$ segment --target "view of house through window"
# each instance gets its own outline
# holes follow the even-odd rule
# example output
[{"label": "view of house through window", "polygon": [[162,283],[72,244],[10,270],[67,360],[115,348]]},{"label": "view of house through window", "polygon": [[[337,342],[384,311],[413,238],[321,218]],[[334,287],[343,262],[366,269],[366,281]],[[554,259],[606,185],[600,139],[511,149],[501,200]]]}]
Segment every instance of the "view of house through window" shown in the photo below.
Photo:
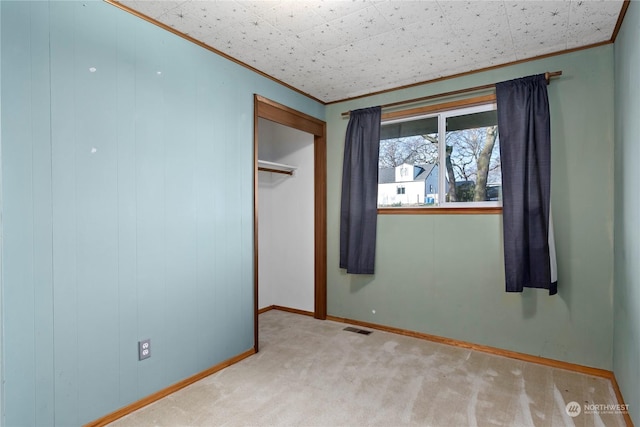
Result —
[{"label": "view of house through window", "polygon": [[379,161],[378,207],[471,206],[499,206],[501,199],[501,175],[496,107],[492,104],[442,112],[432,115],[382,122]]}]

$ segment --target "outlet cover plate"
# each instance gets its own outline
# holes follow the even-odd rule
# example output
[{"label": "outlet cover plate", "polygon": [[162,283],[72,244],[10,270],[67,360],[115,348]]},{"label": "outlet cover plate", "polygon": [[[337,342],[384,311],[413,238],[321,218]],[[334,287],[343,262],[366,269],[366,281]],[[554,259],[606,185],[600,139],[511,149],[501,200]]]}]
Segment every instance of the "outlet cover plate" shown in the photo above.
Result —
[{"label": "outlet cover plate", "polygon": [[146,340],[139,341],[138,344],[138,348],[139,360],[143,360],[148,358],[151,357],[150,339],[144,339]]}]

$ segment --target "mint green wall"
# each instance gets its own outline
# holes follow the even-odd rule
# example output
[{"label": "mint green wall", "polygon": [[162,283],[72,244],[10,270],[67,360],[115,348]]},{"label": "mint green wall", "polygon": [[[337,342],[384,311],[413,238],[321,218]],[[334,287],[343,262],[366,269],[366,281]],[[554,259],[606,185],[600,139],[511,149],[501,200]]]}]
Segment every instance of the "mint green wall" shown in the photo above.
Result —
[{"label": "mint green wall", "polygon": [[[102,2],[1,2],[1,107],[2,196],[3,390],[4,424],[10,426],[81,425],[253,347],[253,96],[254,92],[322,119],[324,106],[112,6]],[[140,363],[137,359],[137,340],[151,338],[153,357]]]},{"label": "mint green wall", "polygon": [[637,82],[640,71],[640,7],[636,2],[631,2],[615,44],[615,172],[615,268],[613,369],[633,420],[638,423],[640,419],[640,266],[640,202],[638,190],[640,179],[640,170],[637,163],[640,158],[640,87]]},{"label": "mint green wall", "polygon": [[[392,326],[605,369],[612,369],[613,216],[613,46],[608,45],[439,82],[328,106],[328,165],[335,165],[335,172],[328,175],[328,314]],[[561,69],[564,74],[548,86],[552,118],[552,198],[559,266],[559,295],[550,297],[546,291],[528,289],[522,294],[505,294],[500,215],[379,215],[375,276],[350,276],[338,268],[340,183],[344,138],[347,121],[339,116],[345,111]]]},{"label": "mint green wall", "polygon": [[[4,413],[4,406],[3,389],[2,385],[4,377],[3,348],[3,311],[2,306],[3,308],[2,269],[2,245],[0,240],[0,414]],[[2,175],[1,171],[2,157],[2,104],[0,101],[0,237],[3,233],[2,206]],[[0,92],[1,94],[2,82],[2,32],[0,27]],[[3,426],[3,416],[0,415],[0,427]],[[0,7],[0,25],[2,21],[2,7]]]}]

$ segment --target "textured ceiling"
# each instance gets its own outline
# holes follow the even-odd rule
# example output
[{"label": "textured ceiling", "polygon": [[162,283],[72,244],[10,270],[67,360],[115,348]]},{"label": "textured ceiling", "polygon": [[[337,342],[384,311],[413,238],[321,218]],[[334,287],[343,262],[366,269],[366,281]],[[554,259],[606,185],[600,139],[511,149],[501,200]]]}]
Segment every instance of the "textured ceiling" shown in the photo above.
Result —
[{"label": "textured ceiling", "polygon": [[623,0],[517,1],[441,1],[365,0],[341,1],[304,0],[262,1],[188,1],[124,0],[121,4],[193,38],[233,58],[324,102],[336,101],[548,54],[610,41],[623,6]]}]

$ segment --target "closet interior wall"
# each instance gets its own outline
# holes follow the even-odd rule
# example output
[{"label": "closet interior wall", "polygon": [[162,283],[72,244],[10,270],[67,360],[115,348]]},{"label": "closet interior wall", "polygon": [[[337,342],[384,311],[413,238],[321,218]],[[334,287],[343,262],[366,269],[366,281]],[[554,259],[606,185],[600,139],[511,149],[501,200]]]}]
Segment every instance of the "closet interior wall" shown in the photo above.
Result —
[{"label": "closet interior wall", "polygon": [[260,118],[258,133],[258,159],[295,166],[293,175],[272,172],[258,171],[258,305],[260,309],[274,305],[314,312],[314,140],[313,135],[264,119]]}]

